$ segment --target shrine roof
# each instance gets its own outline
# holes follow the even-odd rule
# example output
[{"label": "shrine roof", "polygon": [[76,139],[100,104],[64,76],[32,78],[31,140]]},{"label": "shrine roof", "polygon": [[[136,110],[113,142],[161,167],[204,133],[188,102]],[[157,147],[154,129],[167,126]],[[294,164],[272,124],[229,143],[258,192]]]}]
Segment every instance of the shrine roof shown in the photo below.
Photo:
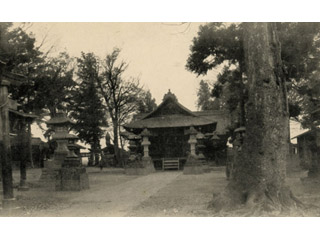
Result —
[{"label": "shrine roof", "polygon": [[192,111],[188,109],[179,103],[175,95],[170,92],[170,91],[165,95],[161,104],[153,111],[149,113],[142,113],[135,115],[131,123],[125,125],[124,128],[127,130],[133,129],[154,128],[186,127],[195,126],[203,126],[215,124],[218,134],[224,134],[228,131],[227,129],[230,124],[230,115],[227,111],[219,110],[197,111]]},{"label": "shrine roof", "polygon": [[201,117],[191,116],[180,115],[176,114],[178,115],[169,115],[150,118],[143,119],[132,122],[124,126],[124,127],[128,129],[133,128],[160,128],[179,127],[188,127],[193,125],[194,126],[202,126],[207,125],[216,124],[216,121],[209,119]]},{"label": "shrine roof", "polygon": [[320,131],[320,129],[318,128],[317,128],[313,130],[308,130],[296,136],[291,138],[291,139],[300,138],[300,137],[312,134],[314,131],[314,130],[319,131]]},{"label": "shrine roof", "polygon": [[175,95],[170,92],[170,91],[164,96],[163,101],[155,110],[149,113],[137,115],[134,120],[130,123],[123,126],[127,129],[132,129],[136,128],[140,129],[145,128],[161,128],[180,127],[199,126],[203,126],[207,125],[216,124],[216,119],[207,118],[206,116],[200,116],[193,112],[188,109],[179,103]]}]

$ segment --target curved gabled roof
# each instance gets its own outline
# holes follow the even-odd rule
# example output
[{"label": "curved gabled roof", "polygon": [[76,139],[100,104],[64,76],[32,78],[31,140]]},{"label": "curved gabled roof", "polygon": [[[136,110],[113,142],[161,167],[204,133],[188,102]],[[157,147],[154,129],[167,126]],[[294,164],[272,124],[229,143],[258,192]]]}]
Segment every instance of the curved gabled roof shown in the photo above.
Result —
[{"label": "curved gabled roof", "polygon": [[208,125],[212,124],[216,124],[216,121],[205,117],[198,116],[194,113],[179,103],[174,95],[169,91],[165,96],[162,103],[153,111],[140,119],[132,122],[123,126],[127,129],[132,129],[136,128],[140,129],[147,128],[160,128],[179,127],[200,126]]}]

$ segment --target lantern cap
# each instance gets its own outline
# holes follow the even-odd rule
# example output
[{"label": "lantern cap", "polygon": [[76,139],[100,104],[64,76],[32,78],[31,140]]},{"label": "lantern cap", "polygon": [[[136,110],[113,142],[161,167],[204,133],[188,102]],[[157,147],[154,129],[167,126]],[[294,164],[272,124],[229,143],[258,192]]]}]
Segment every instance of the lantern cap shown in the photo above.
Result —
[{"label": "lantern cap", "polygon": [[63,132],[57,132],[52,135],[52,139],[56,140],[57,139],[67,139],[69,140],[74,139],[78,139],[78,137],[76,135]]},{"label": "lantern cap", "polygon": [[195,126],[190,126],[190,128],[185,131],[185,134],[188,135],[195,135],[199,132],[193,127]]},{"label": "lantern cap", "polygon": [[197,139],[204,139],[205,137],[205,135],[203,133],[199,132],[198,132],[196,136]]},{"label": "lantern cap", "polygon": [[151,135],[150,131],[146,128],[144,128],[144,130],[139,134],[142,136],[151,136]]},{"label": "lantern cap", "polygon": [[64,112],[58,112],[56,116],[52,118],[48,121],[47,120],[47,125],[57,125],[72,124],[76,124],[69,118],[68,118]]}]

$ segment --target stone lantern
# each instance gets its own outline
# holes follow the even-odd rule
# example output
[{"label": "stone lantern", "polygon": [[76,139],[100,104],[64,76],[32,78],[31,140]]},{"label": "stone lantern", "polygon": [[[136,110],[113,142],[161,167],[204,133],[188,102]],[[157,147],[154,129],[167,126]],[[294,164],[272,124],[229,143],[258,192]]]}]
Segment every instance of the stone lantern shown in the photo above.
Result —
[{"label": "stone lantern", "polygon": [[137,141],[140,140],[140,136],[136,135],[137,134],[130,133],[128,137],[129,143],[129,147],[128,147],[130,151],[130,158],[129,156],[130,161],[135,161],[135,160],[137,156],[137,150],[138,148]]},{"label": "stone lantern", "polygon": [[68,144],[75,141],[78,137],[74,135],[69,133],[69,128],[73,123],[63,112],[59,112],[56,116],[47,122],[47,125],[53,129],[54,133],[52,136],[52,141],[56,142],[57,146],[54,151],[53,158],[45,162],[45,164],[40,180],[43,184],[44,182],[47,187],[53,188],[56,190],[80,190],[89,188],[89,183],[88,176],[85,168],[81,164],[80,156],[75,155],[74,150],[68,150]]},{"label": "stone lantern", "polygon": [[205,147],[206,147],[204,143],[205,137],[204,133],[198,132],[197,136],[196,134],[197,143],[198,157],[197,155],[198,161],[200,161],[202,163],[203,167],[203,171],[206,172],[210,172],[210,169],[207,162],[205,157],[203,153]]},{"label": "stone lantern", "polygon": [[[139,136],[132,133],[130,133],[128,137],[129,141],[130,157],[129,156],[130,163],[126,169],[126,174],[131,175],[146,175],[154,171],[154,168],[151,163],[151,159],[149,155],[149,148],[150,142],[148,138],[152,134],[146,129],[144,129]],[[143,155],[141,158],[141,154],[138,151],[139,145],[140,140],[143,147]],[[141,142],[141,137],[142,137],[142,141]]]},{"label": "stone lantern", "polygon": [[202,161],[205,161],[205,157],[203,153],[205,147],[204,143],[205,135],[203,133],[199,132],[198,133],[196,136],[197,142],[198,155],[198,159]]},{"label": "stone lantern", "polygon": [[212,134],[212,137],[210,138],[212,142],[213,147],[215,148],[214,153],[214,159],[216,164],[218,164],[217,152],[217,148],[220,140],[220,138],[215,130]]},{"label": "stone lantern", "polygon": [[188,142],[190,145],[190,154],[194,156],[196,156],[196,147],[197,141],[196,136],[198,133],[196,129],[192,126],[191,126],[189,130],[188,129],[187,134],[189,134],[189,138]]},{"label": "stone lantern", "polygon": [[63,166],[65,160],[68,155],[70,156],[70,153],[68,147],[69,140],[75,139],[79,138],[73,134],[69,134],[69,127],[73,124],[75,124],[62,112],[58,112],[56,116],[51,119],[47,122],[47,126],[52,128],[54,132],[52,136],[52,141],[56,142],[57,144],[56,148],[54,151],[54,155],[53,162],[55,166],[59,168]]},{"label": "stone lantern", "polygon": [[149,155],[149,147],[151,144],[149,140],[149,138],[152,134],[150,132],[147,128],[144,128],[140,135],[141,135],[143,139],[142,140],[141,145],[143,146],[143,150],[144,154],[142,159],[143,161],[143,166],[151,171],[151,172],[155,170],[153,164],[151,157]]},{"label": "stone lantern", "polygon": [[144,156],[143,154],[143,160],[147,160],[149,161],[151,159],[149,155],[149,145],[151,144],[149,140],[149,138],[151,135],[151,133],[146,129],[148,128],[144,128],[144,129],[141,133],[140,135],[142,136],[143,140],[141,143],[141,144],[143,147]]},{"label": "stone lantern", "polygon": [[189,139],[188,142],[190,145],[190,153],[188,154],[186,163],[184,167],[183,173],[186,174],[201,174],[204,172],[202,163],[198,158],[196,154],[196,150],[197,138],[198,131],[192,126],[184,133],[187,135],[189,135]]}]

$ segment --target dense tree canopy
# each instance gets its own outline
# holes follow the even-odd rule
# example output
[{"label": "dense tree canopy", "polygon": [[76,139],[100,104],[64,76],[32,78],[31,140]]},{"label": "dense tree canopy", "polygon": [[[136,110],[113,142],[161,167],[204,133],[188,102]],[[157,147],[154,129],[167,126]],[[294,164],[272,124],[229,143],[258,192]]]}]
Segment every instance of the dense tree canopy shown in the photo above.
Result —
[{"label": "dense tree canopy", "polygon": [[[244,122],[245,120],[244,114],[245,110],[244,106],[240,106],[246,102],[246,84],[245,61],[243,51],[243,24],[217,23],[210,23],[200,27],[197,37],[194,38],[191,48],[191,53],[187,61],[186,68],[200,76],[206,74],[209,70],[222,68],[222,72],[219,75],[213,90],[213,96],[218,97],[226,95],[227,100],[230,111],[240,111]],[[320,42],[319,36],[320,28],[320,23],[276,23],[281,45],[281,56],[283,60],[283,69],[287,82],[290,82],[292,86],[289,92],[289,99],[290,113],[292,117],[298,117],[303,106],[302,102],[304,101],[308,91],[308,82],[313,72],[318,70],[318,65],[320,58],[319,46]],[[309,115],[308,112],[303,110],[305,115]]]},{"label": "dense tree canopy", "polygon": [[66,53],[60,53],[58,57],[48,58],[44,64],[39,67],[39,71],[35,78],[35,88],[36,96],[34,105],[36,109],[41,109],[41,110],[49,113],[51,117],[55,116],[58,110],[67,111],[71,101],[72,97],[72,90],[76,84],[73,78],[74,68],[73,63],[73,59]]},{"label": "dense tree canopy", "polygon": [[107,126],[107,122],[106,111],[103,105],[101,96],[98,92],[97,79],[99,76],[99,62],[93,53],[82,53],[80,58],[77,58],[77,62],[78,68],[77,73],[78,79],[78,83],[72,94],[72,101],[70,105],[71,115],[75,120],[74,130],[78,133],[78,137],[83,141],[90,145],[93,150],[100,148],[100,141],[104,134],[102,127]]},{"label": "dense tree canopy", "polygon": [[18,101],[21,105],[22,109],[28,112],[34,111],[34,103],[36,96],[35,84],[36,85],[35,77],[39,72],[39,65],[44,64],[44,58],[42,53],[39,48],[35,46],[35,39],[24,31],[21,27],[13,28],[12,23],[0,23],[0,30],[1,34],[0,41],[0,60],[5,63],[6,66],[4,70],[8,72],[12,72],[24,75],[26,77],[22,83],[20,87],[12,86],[11,85],[9,91],[12,98]]}]

